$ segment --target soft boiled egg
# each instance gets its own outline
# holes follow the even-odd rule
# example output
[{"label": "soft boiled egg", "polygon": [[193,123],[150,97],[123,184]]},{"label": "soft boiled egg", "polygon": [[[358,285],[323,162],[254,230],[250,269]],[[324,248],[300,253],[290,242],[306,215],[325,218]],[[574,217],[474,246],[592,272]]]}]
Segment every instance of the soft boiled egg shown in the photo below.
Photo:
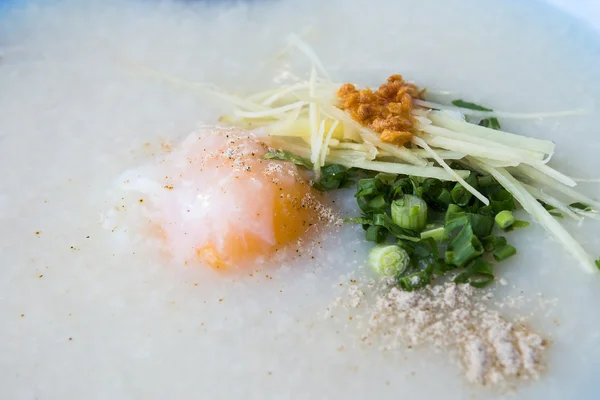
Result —
[{"label": "soft boiled egg", "polygon": [[209,130],[189,135],[178,147],[171,149],[154,163],[127,171],[118,179],[123,194],[107,219],[111,229],[126,230],[159,240],[173,257],[186,263],[198,261],[219,269],[230,269],[266,260],[291,243],[295,243],[317,225],[322,217],[324,208],[320,200],[320,194],[311,187],[300,174],[296,166],[290,163],[261,158],[269,148],[250,133],[236,130]]}]

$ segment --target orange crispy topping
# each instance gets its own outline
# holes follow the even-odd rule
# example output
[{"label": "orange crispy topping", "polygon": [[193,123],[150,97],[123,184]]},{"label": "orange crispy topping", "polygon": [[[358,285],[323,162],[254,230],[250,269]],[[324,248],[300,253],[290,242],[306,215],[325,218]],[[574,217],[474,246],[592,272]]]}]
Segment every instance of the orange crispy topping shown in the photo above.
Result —
[{"label": "orange crispy topping", "polygon": [[416,85],[405,82],[401,75],[391,75],[386,83],[381,85],[378,90],[374,92],[370,89],[357,90],[355,86],[349,83],[342,85],[337,93],[340,108],[350,113],[351,117],[362,125],[368,127],[381,134],[381,141],[401,145],[411,140],[414,120],[411,114],[413,107],[413,98],[420,98],[422,93]]}]

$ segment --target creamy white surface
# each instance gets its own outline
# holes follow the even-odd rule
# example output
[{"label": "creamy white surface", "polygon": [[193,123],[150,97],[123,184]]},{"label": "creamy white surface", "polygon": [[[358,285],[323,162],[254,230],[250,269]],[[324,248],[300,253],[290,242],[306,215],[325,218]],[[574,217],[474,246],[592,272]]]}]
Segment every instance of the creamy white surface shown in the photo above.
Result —
[{"label": "creamy white surface", "polygon": [[[4,175],[0,195],[0,394],[6,399],[245,398],[352,398],[379,397],[495,398],[495,393],[467,386],[447,357],[422,351],[391,354],[364,347],[350,328],[352,321],[325,322],[324,311],[340,289],[341,275],[362,269],[368,247],[360,229],[349,229],[323,240],[323,249],[315,250],[315,261],[292,262],[278,269],[240,278],[222,278],[205,269],[163,264],[153,253],[128,246],[98,224],[114,180],[123,170],[147,162],[151,152],[143,143],[182,139],[200,123],[214,121],[228,106],[188,89],[174,87],[140,73],[128,59],[194,81],[212,82],[232,90],[250,90],[267,86],[274,71],[263,68],[263,63],[282,46],[285,35],[313,24],[314,32],[308,38],[336,80],[378,85],[389,74],[399,72],[417,83],[507,111],[552,111],[587,106],[587,116],[541,121],[503,121],[505,129],[554,140],[559,148],[552,165],[573,176],[598,178],[600,167],[598,128],[600,89],[600,41],[569,19],[544,7],[518,1],[497,2],[468,0],[415,2],[311,1],[216,8],[200,5],[73,1],[7,10],[0,21],[0,168]],[[600,298],[600,276],[586,275],[537,225],[510,235],[520,254],[497,269],[510,284],[498,290],[537,299],[537,293],[560,300],[548,315],[537,313],[531,323],[554,340],[547,377],[520,390],[515,398],[593,398],[600,388],[595,376],[600,360],[600,323],[596,308]],[[599,222],[586,221],[581,228],[569,223],[570,230],[594,256],[600,256]],[[581,191],[600,198],[599,184],[581,184]]]}]

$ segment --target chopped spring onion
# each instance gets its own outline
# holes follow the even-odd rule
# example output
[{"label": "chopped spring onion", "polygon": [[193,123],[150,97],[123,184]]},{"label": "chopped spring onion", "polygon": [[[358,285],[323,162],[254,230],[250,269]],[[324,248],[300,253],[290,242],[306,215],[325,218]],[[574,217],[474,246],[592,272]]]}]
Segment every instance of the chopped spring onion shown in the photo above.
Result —
[{"label": "chopped spring onion", "polygon": [[442,241],[445,233],[445,229],[444,226],[440,225],[427,225],[423,231],[420,234],[421,239],[433,238],[436,242],[438,242]]},{"label": "chopped spring onion", "polygon": [[391,205],[391,210],[392,220],[399,226],[403,228],[418,231],[422,230],[427,225],[427,219],[428,207],[425,201],[421,198],[415,195],[405,194],[402,198],[394,201]]},{"label": "chopped spring onion", "polygon": [[470,261],[483,254],[484,250],[482,245],[478,238],[474,234],[470,224],[465,224],[458,234],[448,245],[448,250],[445,254],[445,263],[455,265],[461,267],[465,265]]},{"label": "chopped spring onion", "polygon": [[[480,272],[481,263],[474,265],[484,252],[500,260],[510,257],[517,251],[509,245],[504,237],[491,235],[494,224],[494,205],[500,211],[514,209],[514,198],[494,180],[490,181],[487,190],[491,190],[496,199],[490,198],[490,206],[485,206],[476,199],[462,207],[452,202],[452,198],[448,190],[453,184],[430,178],[422,179],[414,177],[379,174],[372,178],[359,179],[355,196],[364,216],[346,220],[363,226],[367,240],[378,243],[384,242],[390,233],[398,239],[398,245],[406,250],[410,260],[409,265],[404,271],[396,276],[396,283],[405,290],[414,290],[430,283],[435,276],[440,276],[458,268],[465,268],[463,272],[475,278],[464,281],[479,287],[491,282],[494,276],[490,265]],[[446,209],[446,217],[444,225],[426,224],[424,228],[404,222],[406,215],[399,216],[398,208],[410,218],[416,217],[421,209],[406,203],[410,199],[415,199],[438,211]],[[436,209],[441,193],[446,193],[450,200],[440,209]],[[439,258],[438,245],[448,247],[443,259]],[[468,179],[472,182],[478,182],[477,176],[472,172]],[[415,232],[422,230],[420,236]]]},{"label": "chopped spring onion", "polygon": [[466,269],[454,278],[454,283],[468,283],[475,287],[483,287],[493,281],[494,277],[491,263],[487,262],[480,257]]},{"label": "chopped spring onion", "polygon": [[416,237],[416,232],[401,227],[394,223],[391,217],[385,213],[381,213],[373,215],[373,225],[380,226],[385,228],[394,236],[399,239],[411,241],[416,241],[420,240]]},{"label": "chopped spring onion", "polygon": [[331,164],[321,168],[321,177],[313,186],[317,189],[323,191],[328,191],[343,188],[347,188],[353,186],[355,182],[351,179],[354,174],[345,167],[338,164]]},{"label": "chopped spring onion", "polygon": [[509,192],[504,189],[500,190],[496,190],[489,194],[490,198],[491,206],[493,212],[498,213],[504,210],[512,211],[516,209],[514,198]]},{"label": "chopped spring onion", "polygon": [[425,270],[421,270],[406,275],[402,275],[397,278],[397,282],[403,289],[407,291],[412,291],[424,287],[430,283],[431,279],[431,275]]},{"label": "chopped spring onion", "polygon": [[381,226],[371,225],[366,229],[366,240],[372,242],[379,243],[384,242],[388,234],[385,228]]},{"label": "chopped spring onion", "polygon": [[448,206],[452,203],[452,198],[449,190],[451,183],[447,182],[444,182],[430,178],[423,181],[422,190],[422,196],[435,211],[445,211]]},{"label": "chopped spring onion", "polygon": [[493,227],[494,221],[492,217],[488,215],[460,212],[462,213],[457,213],[450,219],[446,220],[445,230],[447,235],[450,235],[456,228],[461,228],[465,225],[470,225],[475,236],[480,237],[486,237],[491,234]]},{"label": "chopped spring onion", "polygon": [[504,260],[516,254],[517,253],[516,248],[511,245],[506,245],[501,247],[494,250],[492,254],[495,260],[499,262]]},{"label": "chopped spring onion", "polygon": [[461,207],[455,204],[449,204],[445,215],[445,221],[446,223],[451,220],[461,216],[463,215],[464,211]]},{"label": "chopped spring onion", "polygon": [[510,228],[525,228],[529,226],[530,224],[528,221],[516,220],[511,226]]},{"label": "chopped spring onion", "polygon": [[485,238],[484,238],[482,242],[482,243],[484,247],[485,251],[490,252],[505,246],[507,245],[507,241],[505,237],[501,236],[489,236]]},{"label": "chopped spring onion", "polygon": [[379,275],[393,277],[391,276],[396,276],[404,271],[408,267],[410,260],[408,253],[402,247],[395,245],[390,245],[382,246],[381,245],[373,248],[370,252],[368,258],[369,264]]},{"label": "chopped spring onion", "polygon": [[478,186],[482,188],[486,188],[497,184],[497,183],[494,178],[490,175],[485,175],[477,177]]},{"label": "chopped spring onion", "polygon": [[500,212],[495,216],[495,222],[500,229],[506,229],[508,228],[516,222],[516,219],[510,210],[504,210]]},{"label": "chopped spring onion", "polygon": [[[450,193],[453,202],[460,206],[466,206],[471,201],[472,197],[472,193],[468,192],[465,187],[459,183],[457,183]],[[488,205],[490,201],[486,198]]]}]

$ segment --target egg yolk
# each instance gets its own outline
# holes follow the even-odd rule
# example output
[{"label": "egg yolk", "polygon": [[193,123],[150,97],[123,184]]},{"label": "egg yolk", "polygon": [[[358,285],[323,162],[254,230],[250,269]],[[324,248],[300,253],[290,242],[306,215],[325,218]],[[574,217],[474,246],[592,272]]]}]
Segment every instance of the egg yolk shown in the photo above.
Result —
[{"label": "egg yolk", "polygon": [[124,172],[118,180],[123,191],[107,222],[111,228],[138,234],[138,240],[145,240],[161,253],[177,263],[209,265],[219,270],[241,270],[275,260],[275,255],[286,255],[284,248],[297,248],[304,238],[324,223],[335,223],[334,216],[322,203],[321,194],[309,185],[296,165],[288,162],[262,158],[270,148],[250,133],[238,130],[215,128],[192,133],[177,146],[169,147],[152,162]]},{"label": "egg yolk", "polygon": [[305,199],[315,198],[311,188],[304,183],[294,181],[276,185],[276,190],[266,190],[262,193],[256,193],[252,201],[263,202],[267,204],[272,203],[272,223],[262,228],[273,232],[274,240],[268,240],[250,229],[240,228],[236,226],[231,226],[225,230],[229,233],[223,238],[224,246],[219,246],[210,242],[200,246],[197,251],[198,257],[204,262],[217,269],[225,269],[244,264],[250,261],[269,256],[286,246],[296,241],[308,231],[310,227],[318,223],[318,217],[313,207]]},{"label": "egg yolk", "polygon": [[220,270],[235,269],[267,260],[283,248],[297,241],[319,222],[321,206],[318,193],[301,177],[296,166],[288,162],[263,159],[268,147],[249,134],[226,133],[192,137],[185,141],[156,167],[162,179],[158,216],[152,220],[160,226],[159,236],[171,253],[179,259],[204,263]]}]

